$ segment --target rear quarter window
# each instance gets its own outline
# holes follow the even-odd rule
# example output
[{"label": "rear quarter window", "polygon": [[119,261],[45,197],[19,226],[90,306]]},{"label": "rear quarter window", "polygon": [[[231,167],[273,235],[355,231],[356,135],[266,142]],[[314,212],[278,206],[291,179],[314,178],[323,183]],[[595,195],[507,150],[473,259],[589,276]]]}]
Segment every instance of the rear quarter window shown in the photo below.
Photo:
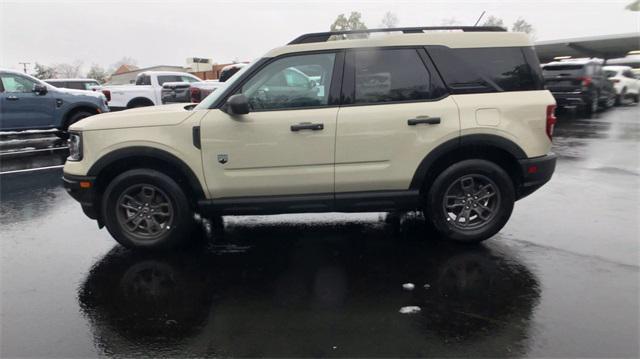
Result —
[{"label": "rear quarter window", "polygon": [[475,48],[459,48],[453,49],[442,46],[428,46],[427,50],[448,87],[452,93],[480,93],[493,92],[543,90],[544,83],[538,60],[533,48],[529,47]]}]

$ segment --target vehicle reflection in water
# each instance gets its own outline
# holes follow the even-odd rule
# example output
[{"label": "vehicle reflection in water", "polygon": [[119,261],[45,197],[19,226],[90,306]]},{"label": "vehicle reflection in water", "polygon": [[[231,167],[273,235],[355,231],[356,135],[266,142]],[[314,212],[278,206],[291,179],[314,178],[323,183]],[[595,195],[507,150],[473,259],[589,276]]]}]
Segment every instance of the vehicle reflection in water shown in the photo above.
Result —
[{"label": "vehicle reflection in water", "polygon": [[[416,215],[384,222],[305,225],[288,222],[257,224],[249,220],[227,225],[223,243],[174,254],[142,254],[116,247],[96,263],[79,289],[80,306],[91,325],[95,343],[101,354],[123,356],[425,356],[518,356],[526,353],[531,317],[540,297],[538,279],[502,246],[461,246],[424,238],[424,221]],[[399,309],[406,306],[420,306],[421,312],[401,315]],[[414,290],[403,289],[403,283],[414,283]]]}]

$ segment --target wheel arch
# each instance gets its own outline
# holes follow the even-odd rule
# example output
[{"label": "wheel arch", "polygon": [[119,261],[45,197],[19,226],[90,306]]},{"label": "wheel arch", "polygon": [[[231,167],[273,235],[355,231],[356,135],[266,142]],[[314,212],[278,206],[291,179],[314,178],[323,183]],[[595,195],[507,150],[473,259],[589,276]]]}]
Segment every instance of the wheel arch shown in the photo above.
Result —
[{"label": "wheel arch", "polygon": [[154,101],[147,97],[143,96],[139,96],[132,99],[127,102],[126,107],[129,108],[134,104],[141,103],[139,104],[144,104],[147,106],[153,106],[155,105]]},{"label": "wheel arch", "polygon": [[61,125],[61,129],[65,130],[68,128],[71,117],[78,112],[83,111],[89,112],[95,115],[100,113],[99,108],[92,104],[86,103],[82,103],[74,106],[67,110],[63,116],[63,119]]},{"label": "wheel arch", "polygon": [[166,151],[152,147],[136,146],[116,150],[105,155],[93,164],[87,172],[87,176],[91,176],[96,178],[96,182],[95,187],[99,198],[109,182],[119,174],[131,169],[138,168],[147,168],[159,171],[172,177],[186,192],[191,202],[195,205],[198,200],[205,198],[204,190],[198,178],[190,167],[183,161],[174,155]]},{"label": "wheel arch", "polygon": [[523,180],[518,160],[528,158],[523,149],[511,140],[497,135],[481,134],[463,136],[444,142],[426,155],[421,162],[415,172],[410,184],[410,189],[424,191],[444,169],[457,162],[468,159],[484,159],[495,163],[504,169],[514,181],[514,187]]}]

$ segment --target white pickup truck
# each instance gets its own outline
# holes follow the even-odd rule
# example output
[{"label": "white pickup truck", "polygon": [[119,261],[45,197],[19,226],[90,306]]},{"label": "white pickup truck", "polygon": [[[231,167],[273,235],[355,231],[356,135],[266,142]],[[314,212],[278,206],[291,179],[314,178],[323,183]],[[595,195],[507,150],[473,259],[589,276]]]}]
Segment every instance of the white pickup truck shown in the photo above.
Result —
[{"label": "white pickup truck", "polygon": [[156,71],[146,71],[138,75],[134,85],[123,85],[103,86],[102,90],[110,94],[109,106],[111,110],[120,110],[138,107],[160,105],[162,104],[161,95],[162,86],[166,82],[186,82],[190,83],[203,81],[196,76],[182,72]]}]

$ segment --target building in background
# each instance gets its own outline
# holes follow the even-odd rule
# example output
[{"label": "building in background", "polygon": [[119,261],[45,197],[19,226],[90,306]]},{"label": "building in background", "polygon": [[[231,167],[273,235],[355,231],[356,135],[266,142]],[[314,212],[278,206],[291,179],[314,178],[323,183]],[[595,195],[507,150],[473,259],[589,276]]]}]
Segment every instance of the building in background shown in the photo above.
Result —
[{"label": "building in background", "polygon": [[108,82],[109,85],[123,85],[136,83],[135,82],[137,75],[143,72],[148,71],[167,71],[188,72],[189,68],[184,67],[180,66],[164,65],[160,65],[143,68],[137,68],[131,65],[121,65],[111,76]]}]

